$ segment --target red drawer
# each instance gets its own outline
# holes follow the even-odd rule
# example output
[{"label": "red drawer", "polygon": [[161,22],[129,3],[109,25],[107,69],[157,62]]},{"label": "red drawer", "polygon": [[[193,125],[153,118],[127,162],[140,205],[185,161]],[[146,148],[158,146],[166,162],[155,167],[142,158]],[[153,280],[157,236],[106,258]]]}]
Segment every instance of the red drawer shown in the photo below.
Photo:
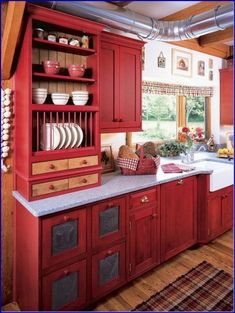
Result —
[{"label": "red drawer", "polygon": [[146,206],[146,207],[152,204],[157,203],[157,188],[155,187],[150,189],[149,189],[131,194],[130,197],[130,209],[135,209],[140,207],[142,208]]}]

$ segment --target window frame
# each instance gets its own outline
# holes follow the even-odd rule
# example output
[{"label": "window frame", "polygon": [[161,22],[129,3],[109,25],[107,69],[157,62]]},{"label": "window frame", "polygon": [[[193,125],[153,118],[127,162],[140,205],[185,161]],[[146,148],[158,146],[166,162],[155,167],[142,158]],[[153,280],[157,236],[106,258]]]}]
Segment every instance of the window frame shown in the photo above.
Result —
[{"label": "window frame", "polygon": [[[182,127],[186,125],[186,112],[185,108],[186,100],[185,96],[180,95],[182,96],[175,96],[177,97],[176,102],[176,110],[177,118],[176,122],[177,124],[177,128]],[[211,135],[211,97],[207,96],[205,96],[205,131],[206,129],[205,135],[205,139],[209,139]],[[131,147],[133,147],[137,144],[132,140],[132,132],[127,132],[126,135],[126,144]],[[156,144],[161,144],[170,140],[155,140],[157,141],[152,141]]]}]

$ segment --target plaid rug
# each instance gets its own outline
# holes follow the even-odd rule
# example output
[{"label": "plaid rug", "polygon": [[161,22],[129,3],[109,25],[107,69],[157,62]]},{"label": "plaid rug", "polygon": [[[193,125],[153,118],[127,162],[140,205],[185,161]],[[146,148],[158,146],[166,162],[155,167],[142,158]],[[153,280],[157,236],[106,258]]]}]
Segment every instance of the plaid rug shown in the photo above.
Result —
[{"label": "plaid rug", "polygon": [[200,311],[233,311],[233,279],[231,275],[219,269],[204,261],[184,275],[178,278],[178,279],[171,283],[162,290],[151,297],[146,301],[137,306],[131,311]]}]

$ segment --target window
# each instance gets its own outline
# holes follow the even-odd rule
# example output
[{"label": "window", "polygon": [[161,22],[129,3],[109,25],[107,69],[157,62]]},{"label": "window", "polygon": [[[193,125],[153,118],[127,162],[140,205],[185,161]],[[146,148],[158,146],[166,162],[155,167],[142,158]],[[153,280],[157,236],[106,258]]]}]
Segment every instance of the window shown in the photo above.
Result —
[{"label": "window", "polygon": [[192,128],[201,127],[208,138],[210,126],[209,113],[210,106],[209,97],[197,96],[186,96],[164,95],[144,93],[142,101],[142,124],[143,132],[132,133],[132,143],[141,142],[152,141],[173,140],[177,138],[177,131],[178,127],[186,126]]},{"label": "window", "polygon": [[143,94],[142,105],[142,124],[143,132],[133,133],[133,142],[144,142],[149,140],[153,141],[173,139],[176,139],[177,124],[176,107],[176,103],[177,97],[172,95],[145,94]]}]

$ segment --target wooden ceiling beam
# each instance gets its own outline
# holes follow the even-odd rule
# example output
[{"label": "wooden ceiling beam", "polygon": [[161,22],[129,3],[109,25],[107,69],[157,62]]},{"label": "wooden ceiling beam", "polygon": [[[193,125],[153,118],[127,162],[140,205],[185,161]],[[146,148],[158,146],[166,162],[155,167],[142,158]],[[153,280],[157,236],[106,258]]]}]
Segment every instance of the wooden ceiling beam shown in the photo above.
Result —
[{"label": "wooden ceiling beam", "polygon": [[208,46],[212,44],[229,42],[229,41],[233,40],[234,36],[233,31],[233,27],[230,28],[205,35],[200,37],[198,41],[200,46],[204,47]]},{"label": "wooden ceiling beam", "polygon": [[11,70],[17,44],[20,32],[23,17],[25,6],[25,1],[9,1],[8,4],[5,22],[2,39],[2,79],[5,80],[11,78]]},{"label": "wooden ceiling beam", "polygon": [[[208,54],[222,58],[227,58],[230,54],[229,46],[226,45],[220,42],[221,43],[216,43],[214,42],[209,45],[202,46],[200,43],[200,39],[193,39],[191,40],[187,40],[174,42],[170,42],[171,44],[179,46],[190,49]],[[179,11],[164,18],[163,20],[170,21],[185,19],[191,16],[192,15],[199,14],[210,10],[214,8],[219,5],[225,5],[233,2],[229,1],[212,1],[210,2],[204,1]],[[206,35],[204,36],[210,36],[208,35],[210,34]]]}]

